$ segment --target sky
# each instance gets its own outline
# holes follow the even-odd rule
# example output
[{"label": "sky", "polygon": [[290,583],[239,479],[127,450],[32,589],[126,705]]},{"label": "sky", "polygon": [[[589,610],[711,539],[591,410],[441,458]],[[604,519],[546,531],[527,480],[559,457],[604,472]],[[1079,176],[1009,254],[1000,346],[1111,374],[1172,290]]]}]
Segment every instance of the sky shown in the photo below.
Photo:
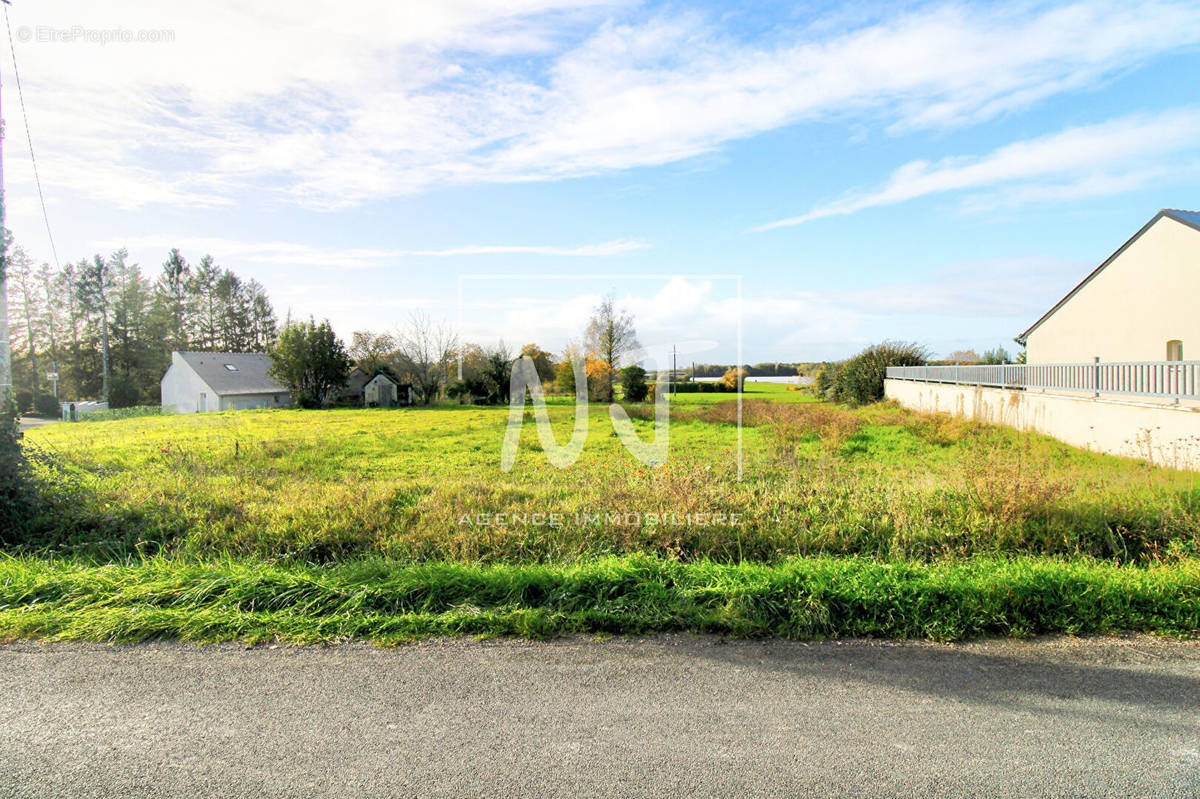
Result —
[{"label": "sky", "polygon": [[[417,311],[458,326],[467,340],[560,349],[583,329],[589,309],[607,292],[632,313],[647,348],[677,347],[684,361],[808,361],[841,358],[882,339],[919,341],[938,356],[960,348],[1016,347],[1012,340],[1163,207],[1200,207],[1200,5],[1194,2],[962,3],[652,3],[573,0],[203,4],[118,0],[16,0],[8,10],[13,44],[0,56],[8,228],[37,261],[66,262],[124,247],[147,272],[156,273],[173,246],[195,263],[204,255],[265,285],[281,316],[328,318],[340,334],[396,328]],[[33,176],[25,125],[32,137],[55,248],[51,248]],[[12,70],[14,48],[28,117],[23,116]]]}]

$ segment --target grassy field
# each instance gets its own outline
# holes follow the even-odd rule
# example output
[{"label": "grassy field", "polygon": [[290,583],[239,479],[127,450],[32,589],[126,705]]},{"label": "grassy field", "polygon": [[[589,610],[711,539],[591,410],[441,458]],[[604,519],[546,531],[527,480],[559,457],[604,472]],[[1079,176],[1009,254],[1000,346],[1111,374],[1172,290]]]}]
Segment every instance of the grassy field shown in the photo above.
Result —
[{"label": "grassy field", "polygon": [[[37,541],[64,552],[225,554],[322,562],[363,555],[476,562],[560,562],[601,555],[647,553],[678,559],[775,561],[785,557],[824,554],[920,559],[1011,553],[1091,556],[1122,561],[1150,561],[1194,554],[1200,541],[1200,489],[1193,474],[1075,450],[1052,440],[879,405],[850,411],[771,386],[746,397],[742,435],[743,480],[737,481],[736,405],[723,395],[681,395],[673,412],[670,461],[661,469],[644,468],[619,443],[604,408],[592,406],[588,444],[574,466],[558,471],[545,458],[532,423],[525,425],[516,466],[504,475],[498,461],[508,409],[455,406],[435,409],[241,412],[49,426],[29,432],[27,439],[61,464],[60,489]],[[570,436],[573,408],[552,405],[559,442]],[[652,421],[634,419],[644,438],[652,436]]]},{"label": "grassy field", "polygon": [[[690,629],[743,634],[814,635],[851,634],[950,637],[995,632],[1142,630],[1184,633],[1197,630],[1200,489],[1194,475],[1073,449],[1044,437],[911,412],[885,404],[855,410],[820,402],[776,384],[750,384],[743,408],[739,481],[737,409],[729,394],[685,394],[673,399],[670,462],[656,470],[640,465],[620,444],[603,407],[592,406],[588,443],[576,464],[562,471],[549,465],[532,424],[525,424],[515,469],[503,474],[498,461],[508,409],[455,406],[398,410],[260,411],[53,425],[28,432],[52,486],[32,536],[0,570],[7,592],[0,607],[0,630],[9,634],[119,639],[156,634],[262,638],[271,630],[287,641],[359,637],[387,640],[453,630],[505,633]],[[560,443],[571,434],[573,406],[554,400],[550,408]],[[652,406],[630,409],[643,440],[653,436]],[[380,586],[425,586],[383,600]],[[261,573],[279,577],[250,590],[247,577]],[[574,580],[593,586],[582,592],[562,587]],[[326,600],[305,600],[318,582]],[[354,596],[377,603],[353,611]],[[1131,591],[1124,606],[1110,587]],[[848,594],[826,591],[839,578]]]}]

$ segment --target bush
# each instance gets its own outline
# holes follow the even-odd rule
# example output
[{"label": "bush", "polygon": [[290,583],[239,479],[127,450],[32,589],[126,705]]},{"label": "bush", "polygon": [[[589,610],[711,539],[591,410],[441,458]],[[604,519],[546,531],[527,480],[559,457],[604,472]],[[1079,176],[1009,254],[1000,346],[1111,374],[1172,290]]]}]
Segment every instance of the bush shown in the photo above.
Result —
[{"label": "bush", "polygon": [[77,422],[109,421],[161,415],[165,412],[163,406],[158,405],[150,406],[137,406],[118,408],[111,408],[107,410],[78,414]]},{"label": "bush", "polygon": [[19,430],[16,419],[15,396],[0,396],[0,543],[7,544],[18,543],[35,512],[38,498],[35,481],[28,461],[21,447]]},{"label": "bush", "polygon": [[51,394],[42,394],[35,397],[33,409],[37,415],[49,418],[58,418],[61,414],[61,407],[58,400]]},{"label": "bush", "polygon": [[640,402],[645,401],[649,393],[649,388],[646,381],[646,370],[637,365],[632,365],[620,370],[620,380],[625,400],[631,402]]},{"label": "bush", "polygon": [[736,392],[744,382],[747,375],[745,368],[735,369],[731,368],[724,373],[720,382],[729,389]]},{"label": "bush", "polygon": [[823,368],[817,379],[817,393],[829,399],[854,404],[864,404],[881,400],[884,394],[884,380],[888,366],[919,366],[927,363],[928,353],[923,346],[913,343],[886,341],[880,344],[870,346],[855,356],[839,364],[832,364]]},{"label": "bush", "polygon": [[28,412],[32,409],[33,403],[33,395],[31,391],[22,389],[15,392],[16,407],[18,414],[23,414]]}]

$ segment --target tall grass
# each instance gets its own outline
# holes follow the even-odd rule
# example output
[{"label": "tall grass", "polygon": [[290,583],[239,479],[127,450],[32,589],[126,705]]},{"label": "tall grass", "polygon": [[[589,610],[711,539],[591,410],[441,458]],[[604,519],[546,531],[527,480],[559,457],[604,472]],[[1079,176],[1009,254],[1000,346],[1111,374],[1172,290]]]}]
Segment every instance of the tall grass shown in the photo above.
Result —
[{"label": "tall grass", "polygon": [[460,634],[546,636],[573,633],[642,633],[675,631],[797,638],[858,636],[952,640],[982,636],[1141,631],[1190,636],[1200,631],[1200,569],[1195,562],[1152,568],[1022,558],[928,565],[827,558],[791,560],[772,566],[753,564],[682,563],[635,555],[566,566],[474,566],[457,563],[400,564],[372,559],[329,568],[228,561],[207,564],[163,559],[104,565],[25,558],[0,559],[0,636],[129,642],[165,636],[198,641],[226,640],[308,642],[359,640],[393,643],[433,635]]},{"label": "tall grass", "polygon": [[[64,553],[233,555],[326,562],[364,556],[505,563],[553,563],[613,555],[648,553],[680,560],[776,561],[802,555],[852,555],[923,560],[1014,554],[1094,557],[1143,563],[1174,560],[1200,553],[1200,494],[1194,475],[1076,450],[1040,436],[911,412],[884,403],[854,410],[826,403],[746,402],[743,406],[743,480],[736,479],[736,404],[684,406],[672,423],[671,460],[655,470],[635,462],[612,434],[604,408],[593,413],[591,437],[579,461],[566,471],[549,467],[533,429],[526,428],[516,468],[505,475],[497,466],[506,410],[458,408],[397,411],[274,411],[135,419],[107,425],[55,425],[29,434],[61,467],[26,547]],[[553,407],[560,442],[570,436],[570,407]],[[634,420],[645,437],[652,435],[650,421]]]}]

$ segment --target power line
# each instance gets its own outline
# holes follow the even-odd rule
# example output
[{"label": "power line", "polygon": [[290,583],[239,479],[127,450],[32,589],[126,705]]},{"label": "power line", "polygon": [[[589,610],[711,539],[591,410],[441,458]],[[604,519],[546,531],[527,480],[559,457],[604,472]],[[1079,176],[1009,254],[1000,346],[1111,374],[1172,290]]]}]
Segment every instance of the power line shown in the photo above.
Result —
[{"label": "power line", "polygon": [[40,202],[47,233],[56,269],[60,268],[59,261],[49,219],[33,147],[30,127],[22,90],[8,10],[8,0],[4,0],[4,12],[7,31],[13,63],[14,73],[29,149],[35,182]]}]

